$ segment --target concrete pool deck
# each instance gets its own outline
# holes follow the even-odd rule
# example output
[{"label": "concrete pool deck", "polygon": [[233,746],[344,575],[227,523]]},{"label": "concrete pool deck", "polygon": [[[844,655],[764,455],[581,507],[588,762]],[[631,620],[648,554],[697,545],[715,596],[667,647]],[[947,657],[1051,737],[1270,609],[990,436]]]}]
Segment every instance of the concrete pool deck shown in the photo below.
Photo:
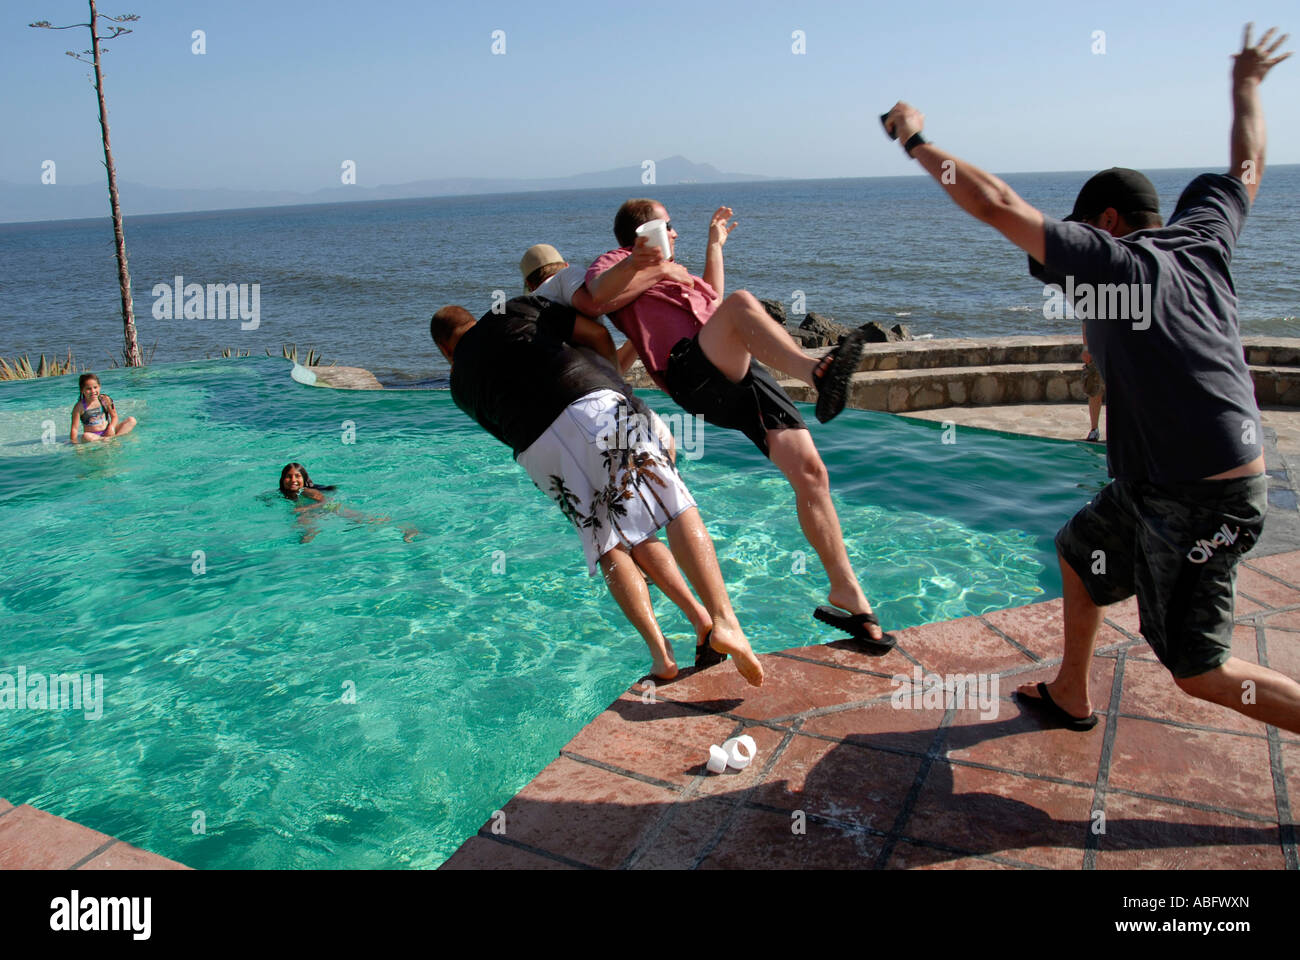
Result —
[{"label": "concrete pool deck", "polygon": [[[845,639],[764,655],[767,683],[755,692],[727,665],[659,684],[651,696],[634,685],[568,743],[558,757],[457,851],[441,869],[753,869],[852,868],[1027,869],[1299,869],[1295,804],[1300,804],[1300,738],[1182,694],[1139,635],[1135,600],[1109,607],[1091,672],[1100,724],[1087,734],[1051,728],[1012,695],[1017,684],[1052,678],[1061,655],[1061,604],[1059,600],[901,630],[897,649],[881,655]],[[1239,570],[1234,655],[1300,677],[1300,551],[1246,560]],[[1000,696],[988,712],[954,703],[945,708],[896,709],[891,702],[896,674],[911,677],[918,668],[928,675],[999,674]],[[746,770],[712,774],[704,769],[709,746],[744,732],[757,741],[757,759]]]},{"label": "concrete pool deck", "polygon": [[28,805],[16,807],[0,798],[0,870],[34,869],[65,870],[157,870],[190,869],[181,864],[125,843],[107,835]]}]

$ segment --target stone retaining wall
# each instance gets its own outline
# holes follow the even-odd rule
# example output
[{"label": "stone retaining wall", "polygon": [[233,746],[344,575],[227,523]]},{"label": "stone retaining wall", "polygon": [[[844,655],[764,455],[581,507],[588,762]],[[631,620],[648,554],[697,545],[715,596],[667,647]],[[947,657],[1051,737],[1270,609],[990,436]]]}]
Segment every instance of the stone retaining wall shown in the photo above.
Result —
[{"label": "stone retaining wall", "polygon": [[[957,339],[869,344],[851,384],[850,407],[899,413],[956,406],[1086,402],[1079,338],[1020,336],[985,340]],[[1255,385],[1257,400],[1261,405],[1300,406],[1300,338],[1246,338],[1242,343]],[[812,401],[816,392],[799,381],[782,379],[780,384],[795,401]],[[629,372],[629,380],[637,389],[655,386],[638,361]],[[825,349],[808,351],[819,356]]]}]

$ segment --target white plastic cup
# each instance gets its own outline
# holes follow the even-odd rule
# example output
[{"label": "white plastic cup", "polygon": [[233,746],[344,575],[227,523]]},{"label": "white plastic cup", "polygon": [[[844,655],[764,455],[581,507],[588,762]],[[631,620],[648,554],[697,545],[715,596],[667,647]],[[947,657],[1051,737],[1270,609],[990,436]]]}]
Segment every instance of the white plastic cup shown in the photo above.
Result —
[{"label": "white plastic cup", "polygon": [[726,770],[728,763],[728,754],[723,748],[717,745],[711,745],[709,759],[705,765],[710,772],[720,774]]},{"label": "white plastic cup", "polygon": [[730,766],[738,770],[743,770],[756,758],[756,743],[750,735],[743,735],[726,741],[722,745],[722,749],[727,755],[727,761]]},{"label": "white plastic cup", "polygon": [[654,219],[640,225],[636,230],[636,235],[646,237],[649,245],[658,247],[662,252],[665,260],[671,259],[672,255],[666,220]]}]

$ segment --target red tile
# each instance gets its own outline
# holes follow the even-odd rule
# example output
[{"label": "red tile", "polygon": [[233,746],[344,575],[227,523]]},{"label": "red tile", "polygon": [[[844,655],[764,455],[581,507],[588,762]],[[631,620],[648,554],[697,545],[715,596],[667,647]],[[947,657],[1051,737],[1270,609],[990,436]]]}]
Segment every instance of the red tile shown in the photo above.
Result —
[{"label": "red tile", "polygon": [[0,818],[0,869],[67,869],[103,845],[111,841],[111,837],[27,805],[23,805]]},{"label": "red tile", "polygon": [[910,838],[941,843],[977,854],[991,854],[1058,869],[1081,869],[1094,789],[1090,787],[1072,786],[938,761],[932,766],[912,817],[903,832]]},{"label": "red tile", "polygon": [[1300,825],[1300,744],[1288,742],[1283,742],[1281,746],[1283,772],[1286,783],[1292,824]]},{"label": "red tile", "polygon": [[965,618],[960,620],[929,624],[897,632],[898,645],[919,661],[927,671],[942,674],[991,672],[1023,666],[1033,662],[989,627],[975,618]]},{"label": "red tile", "polygon": [[1250,566],[1284,580],[1300,588],[1300,552],[1290,552],[1266,557],[1248,557],[1245,562]]},{"label": "red tile", "polygon": [[1039,714],[1023,705],[1004,704],[1001,719],[984,722],[977,711],[961,711],[956,714],[944,746],[944,756],[949,759],[982,764],[1007,770],[1056,777],[1090,785],[1096,781],[1104,739],[1105,723],[1100,723],[1091,731],[1081,732],[1045,727]]},{"label": "red tile", "polygon": [[179,863],[119,841],[81,866],[80,870],[185,870],[192,869]]},{"label": "red tile", "polygon": [[684,801],[674,808],[669,819],[651,845],[633,865],[631,869],[658,869],[681,870],[692,869],[706,847],[733,813],[736,804],[727,800],[701,798]]},{"label": "red tile", "polygon": [[1270,607],[1282,607],[1300,604],[1300,590],[1281,584],[1270,577],[1256,571],[1245,564],[1240,564],[1238,570],[1236,587],[1238,596],[1244,594],[1253,599]]},{"label": "red tile", "polygon": [[13,805],[6,800],[0,797],[0,814],[3,814],[5,811],[13,809]]},{"label": "red tile", "polygon": [[1141,636],[1140,619],[1136,597],[1132,597],[1104,609],[1104,618],[1115,626],[1136,637]]},{"label": "red tile", "polygon": [[[1089,673],[1089,691],[1094,712],[1104,719],[1111,699],[1116,660],[1095,656],[1091,662]],[[1025,704],[1014,694],[1018,687],[1039,682],[1050,682],[1058,673],[1059,665],[1051,665],[1011,676],[1003,677],[1001,681],[1003,695],[1011,698],[1011,705],[1021,713],[1029,717],[1038,716],[1038,711],[1031,705]],[[1041,728],[1048,729],[1046,721],[1040,718],[1037,722]],[[1094,731],[1102,729],[1100,722]]]},{"label": "red tile", "polygon": [[1243,596],[1236,596],[1234,604],[1234,617],[1239,618],[1261,611],[1269,609]]},{"label": "red tile", "polygon": [[1264,619],[1265,626],[1274,628],[1281,628],[1300,632],[1300,610],[1289,610],[1269,614]]},{"label": "red tile", "polygon": [[1272,629],[1266,631],[1266,643],[1269,665],[1273,669],[1295,679],[1300,680],[1300,635]]},{"label": "red tile", "polygon": [[[761,726],[748,726],[742,732],[754,739],[756,748],[755,759],[741,771],[729,766],[725,771],[716,774],[708,771],[706,765],[709,752],[709,744],[693,745],[691,759],[693,763],[692,772],[704,776],[695,786],[695,795],[708,797],[729,794],[748,789],[761,781],[764,770],[786,736],[786,730],[775,730]],[[721,746],[722,740],[712,741]]]},{"label": "red tile", "polygon": [[[1043,659],[1059,659],[1063,652],[1063,601],[1058,599],[1048,602],[986,614],[982,618]],[[1129,642],[1129,638],[1104,621],[1099,630],[1096,645],[1097,650]]]},{"label": "red tile", "polygon": [[[1126,662],[1120,706],[1121,714],[1134,715],[1262,735],[1264,727],[1261,723],[1229,708],[1192,697],[1181,690],[1163,664],[1138,660]],[[1254,629],[1249,627],[1249,632],[1253,639]]]},{"label": "red tile", "polygon": [[575,868],[561,862],[529,852],[520,848],[474,835],[440,866],[439,870],[570,870]]},{"label": "red tile", "polygon": [[890,747],[924,753],[929,750],[943,716],[941,712],[926,710],[896,709],[890,701],[881,701],[869,705],[808,718],[800,728],[801,732],[844,740],[851,739],[857,743],[875,747]]},{"label": "red tile", "polygon": [[1233,734],[1190,730],[1151,721],[1120,717],[1113,747],[1109,783],[1111,787],[1217,806],[1267,816],[1277,815],[1267,741]]},{"label": "red tile", "polygon": [[1045,658],[1059,655],[1062,642],[1063,616],[1063,601],[1059,598],[1048,602],[1002,610],[984,614],[980,619],[992,625],[1040,657]]},{"label": "red tile", "polygon": [[813,645],[791,648],[782,652],[795,656],[820,662],[830,666],[838,666],[863,671],[872,671],[891,675],[908,670],[912,665],[895,647],[884,652],[854,640],[840,639]]},{"label": "red tile", "polygon": [[703,683],[692,677],[689,686],[674,684],[659,688],[659,697],[705,705],[722,705],[734,715],[745,718],[762,720],[795,715],[818,707],[870,699],[890,693],[894,688],[889,679],[778,657],[764,657],[765,683],[761,688],[750,687],[735,672],[716,667],[704,672],[716,676]]},{"label": "red tile", "polygon": [[1276,823],[1268,823],[1115,793],[1107,795],[1104,832],[1099,834],[1098,869],[1200,870],[1205,869],[1285,869],[1285,861],[1279,842],[1279,831]]},{"label": "red tile", "polygon": [[887,865],[887,869],[956,870],[1013,870],[1022,868],[976,857],[969,857],[908,842],[899,842],[895,848]]},{"label": "red tile", "polygon": [[766,781],[749,798],[754,802],[826,817],[882,831],[891,829],[913,783],[920,764],[920,759],[796,734],[770,772]]},{"label": "red tile", "polygon": [[[505,836],[529,846],[555,853],[585,864],[608,869],[618,867],[667,808],[680,797],[674,792],[563,757],[551,763],[503,809]],[[484,827],[491,830],[494,821],[489,819]]]},{"label": "red tile", "polygon": [[646,776],[685,786],[699,773],[707,760],[710,744],[721,744],[736,726],[736,720],[693,710],[673,701],[658,699],[653,703],[645,703],[640,698],[625,695],[594,720],[567,744],[563,751],[599,761]]},{"label": "red tile", "polygon": [[800,823],[791,815],[752,809],[739,811],[729,830],[701,865],[700,869],[865,869],[873,867],[883,847],[883,838],[852,832],[805,819],[802,833],[795,832]]}]

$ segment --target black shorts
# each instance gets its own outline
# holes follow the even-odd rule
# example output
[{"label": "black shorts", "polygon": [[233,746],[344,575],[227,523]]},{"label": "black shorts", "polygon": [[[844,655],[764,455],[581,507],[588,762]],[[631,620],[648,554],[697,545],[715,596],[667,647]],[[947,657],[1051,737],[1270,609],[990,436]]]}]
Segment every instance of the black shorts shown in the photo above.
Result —
[{"label": "black shorts", "polygon": [[1258,476],[1174,484],[1156,484],[1114,480],[1056,534],[1057,550],[1079,576],[1094,603],[1103,607],[1137,594],[1142,635],[1175,678],[1189,678],[1216,668],[1231,656],[1236,564],[1255,545],[1262,530],[1267,501],[1267,476]]},{"label": "black shorts", "polygon": [[711,425],[742,431],[766,456],[770,456],[767,441],[768,430],[808,428],[789,397],[766,371],[752,364],[744,379],[735,384],[716,368],[704,353],[697,337],[681,339],[671,350],[664,374],[665,384],[671,399],[688,412],[701,415]]}]

